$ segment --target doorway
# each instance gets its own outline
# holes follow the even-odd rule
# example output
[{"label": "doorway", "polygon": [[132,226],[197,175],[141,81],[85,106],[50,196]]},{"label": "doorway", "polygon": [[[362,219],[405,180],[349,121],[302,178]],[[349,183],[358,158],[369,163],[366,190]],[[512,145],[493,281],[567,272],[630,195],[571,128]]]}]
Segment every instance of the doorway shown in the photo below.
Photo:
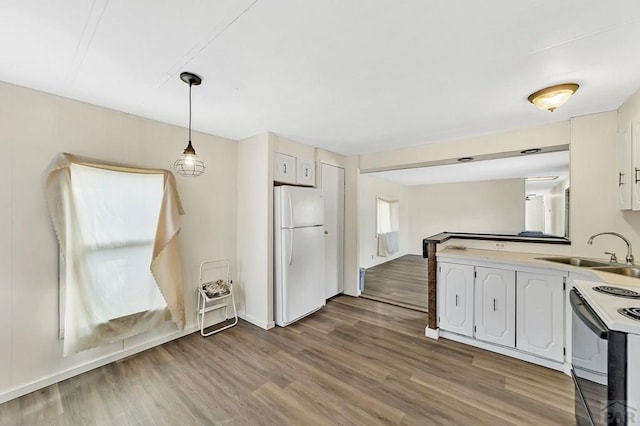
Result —
[{"label": "doorway", "polygon": [[367,269],[365,275],[364,290],[361,294],[361,297],[367,298],[404,307],[420,311],[427,312],[428,305],[427,294],[427,260],[419,255],[408,254]]}]

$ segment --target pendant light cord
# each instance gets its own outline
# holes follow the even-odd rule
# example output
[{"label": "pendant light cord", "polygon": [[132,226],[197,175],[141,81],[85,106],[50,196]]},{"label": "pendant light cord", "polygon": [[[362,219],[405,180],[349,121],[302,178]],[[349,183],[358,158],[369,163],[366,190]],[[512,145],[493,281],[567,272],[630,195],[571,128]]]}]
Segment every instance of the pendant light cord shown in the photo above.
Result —
[{"label": "pendant light cord", "polygon": [[191,99],[191,94],[192,82],[190,82],[189,85],[189,143],[191,143],[191,114],[192,116],[191,107],[192,102]]}]

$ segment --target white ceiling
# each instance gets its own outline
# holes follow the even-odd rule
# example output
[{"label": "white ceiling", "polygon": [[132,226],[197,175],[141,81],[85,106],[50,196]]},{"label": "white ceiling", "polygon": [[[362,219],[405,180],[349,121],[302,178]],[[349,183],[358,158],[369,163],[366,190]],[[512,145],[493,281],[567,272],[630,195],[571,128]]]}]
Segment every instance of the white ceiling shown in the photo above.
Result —
[{"label": "white ceiling", "polygon": [[541,181],[526,181],[525,186],[526,194],[543,194],[569,177],[569,168],[570,160],[569,151],[559,151],[555,152],[497,159],[436,166],[371,173],[369,174],[380,178],[405,185],[417,185],[449,183],[537,177],[558,176],[557,180]]},{"label": "white ceiling", "polygon": [[[187,87],[178,77],[184,69],[202,75],[204,84],[193,89],[193,125],[196,130],[237,139],[268,131],[343,154],[366,153],[565,120],[569,117],[617,109],[640,85],[640,0],[526,0],[430,0],[186,0],[180,1],[126,0],[0,0],[0,80],[183,126],[187,123]],[[570,102],[553,113],[537,110],[525,100],[530,93],[546,85],[575,81],[582,86]]]}]

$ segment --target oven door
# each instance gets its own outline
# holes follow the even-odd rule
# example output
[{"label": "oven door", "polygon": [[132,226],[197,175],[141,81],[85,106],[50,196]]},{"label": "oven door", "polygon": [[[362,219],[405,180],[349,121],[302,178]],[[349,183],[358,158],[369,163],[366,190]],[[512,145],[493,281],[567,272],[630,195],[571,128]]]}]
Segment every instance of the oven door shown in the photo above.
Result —
[{"label": "oven door", "polygon": [[572,318],[572,373],[575,385],[575,406],[576,424],[581,425],[607,425],[608,387],[608,341],[609,331],[606,326],[587,304],[575,289],[570,291],[570,301],[573,313]]}]

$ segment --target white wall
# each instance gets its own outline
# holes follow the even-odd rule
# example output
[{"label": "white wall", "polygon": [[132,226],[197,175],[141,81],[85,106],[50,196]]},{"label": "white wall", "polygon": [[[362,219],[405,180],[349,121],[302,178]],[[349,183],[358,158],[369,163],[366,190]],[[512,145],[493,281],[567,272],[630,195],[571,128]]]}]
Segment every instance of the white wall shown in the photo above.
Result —
[{"label": "white wall", "polygon": [[415,254],[422,254],[422,239],[441,232],[516,233],[523,230],[525,222],[524,179],[506,179],[502,180],[409,186],[409,252]]},{"label": "white wall", "polygon": [[[138,346],[179,335],[174,328],[169,326],[114,344],[62,358],[62,341],[58,339],[58,248],[46,207],[43,189],[44,172],[56,153],[65,152],[101,159],[154,168],[169,168],[187,144],[186,129],[0,82],[0,145],[3,151],[4,165],[0,169],[0,302],[0,402],[18,395],[25,385],[45,382],[87,364],[105,362]],[[207,167],[206,174],[196,179],[177,177],[178,188],[186,213],[182,218],[182,230],[179,237],[182,249],[188,329],[194,329],[196,324],[196,293],[199,263],[207,259],[229,257],[236,269],[236,143],[227,139],[194,132],[193,144]]]},{"label": "white wall", "polygon": [[238,164],[237,168],[238,210],[237,235],[238,257],[238,291],[239,315],[246,320],[265,329],[273,327],[273,200],[271,134],[265,133],[238,142]]},{"label": "white wall", "polygon": [[[370,175],[362,174],[359,179],[358,194],[359,253],[360,267],[368,268],[388,261],[404,255],[408,253],[409,223],[409,197],[408,186],[399,184]],[[386,257],[377,256],[377,197],[399,201],[399,251],[392,256]]]}]

